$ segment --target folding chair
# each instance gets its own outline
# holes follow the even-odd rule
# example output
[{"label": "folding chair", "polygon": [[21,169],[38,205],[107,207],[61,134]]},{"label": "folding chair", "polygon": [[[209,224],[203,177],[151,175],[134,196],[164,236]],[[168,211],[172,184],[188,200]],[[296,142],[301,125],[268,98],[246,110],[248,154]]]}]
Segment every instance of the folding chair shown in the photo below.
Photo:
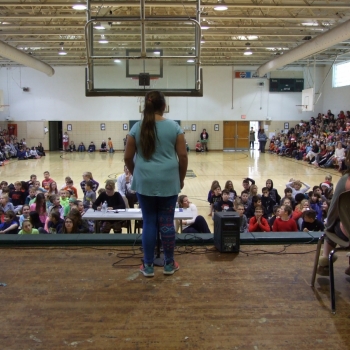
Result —
[{"label": "folding chair", "polygon": [[[343,227],[342,228],[343,232],[350,233],[350,191],[346,191],[339,196],[338,205],[338,210],[340,221]],[[314,287],[315,278],[322,244],[326,236],[331,240],[337,244],[342,247],[350,247],[350,240],[346,241],[341,239],[334,233],[326,231],[319,239],[317,246],[315,258],[314,262],[314,266],[311,281],[311,287]],[[331,305],[332,312],[334,315],[336,310],[335,303],[335,294],[334,277],[333,256],[337,250],[335,249],[330,252],[329,257],[329,273],[330,283]]]}]

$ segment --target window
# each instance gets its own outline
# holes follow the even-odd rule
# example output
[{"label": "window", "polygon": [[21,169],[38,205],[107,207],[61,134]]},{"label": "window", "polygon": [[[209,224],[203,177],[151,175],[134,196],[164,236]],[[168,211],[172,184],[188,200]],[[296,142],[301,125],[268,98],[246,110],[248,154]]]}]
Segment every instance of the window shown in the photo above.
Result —
[{"label": "window", "polygon": [[338,63],[333,65],[333,77],[332,86],[335,87],[340,87],[350,85],[350,60],[346,62]]}]

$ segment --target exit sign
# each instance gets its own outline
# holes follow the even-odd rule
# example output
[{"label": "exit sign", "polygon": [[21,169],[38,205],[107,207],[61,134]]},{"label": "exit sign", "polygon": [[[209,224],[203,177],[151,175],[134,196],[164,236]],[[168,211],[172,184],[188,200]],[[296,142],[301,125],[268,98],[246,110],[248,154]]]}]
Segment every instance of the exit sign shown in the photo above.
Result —
[{"label": "exit sign", "polygon": [[241,119],[246,119],[246,115],[241,115]]}]

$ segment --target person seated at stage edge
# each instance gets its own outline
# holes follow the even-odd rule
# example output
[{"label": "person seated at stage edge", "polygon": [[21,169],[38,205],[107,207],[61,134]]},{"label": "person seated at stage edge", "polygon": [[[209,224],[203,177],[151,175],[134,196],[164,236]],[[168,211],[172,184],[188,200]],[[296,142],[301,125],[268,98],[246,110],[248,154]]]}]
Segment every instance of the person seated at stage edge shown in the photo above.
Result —
[{"label": "person seated at stage edge", "polygon": [[[190,210],[193,217],[192,219],[182,220],[182,233],[211,233],[207,223],[203,216],[198,215],[198,211],[196,205],[190,202],[187,195],[179,195],[178,200],[179,208]],[[176,232],[179,232],[180,226],[180,220],[175,220],[175,228]]]}]

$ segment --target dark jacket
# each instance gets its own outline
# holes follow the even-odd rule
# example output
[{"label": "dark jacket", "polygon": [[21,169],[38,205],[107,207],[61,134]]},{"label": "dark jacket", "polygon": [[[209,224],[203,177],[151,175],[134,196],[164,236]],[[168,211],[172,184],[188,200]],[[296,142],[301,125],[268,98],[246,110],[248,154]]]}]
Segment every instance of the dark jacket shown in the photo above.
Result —
[{"label": "dark jacket", "polygon": [[108,207],[112,207],[114,209],[125,209],[125,203],[122,197],[119,192],[115,192],[112,196],[108,196],[106,192],[102,192],[104,193],[101,193],[93,204],[93,209],[97,210],[97,207],[102,206],[102,205],[106,200]]}]

